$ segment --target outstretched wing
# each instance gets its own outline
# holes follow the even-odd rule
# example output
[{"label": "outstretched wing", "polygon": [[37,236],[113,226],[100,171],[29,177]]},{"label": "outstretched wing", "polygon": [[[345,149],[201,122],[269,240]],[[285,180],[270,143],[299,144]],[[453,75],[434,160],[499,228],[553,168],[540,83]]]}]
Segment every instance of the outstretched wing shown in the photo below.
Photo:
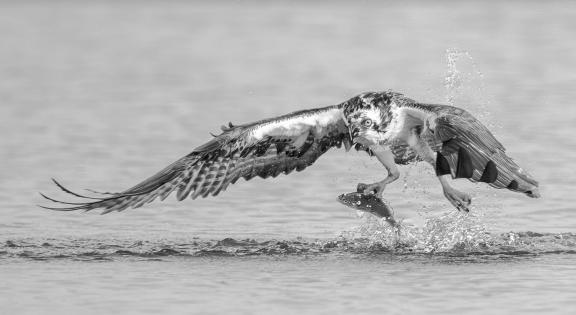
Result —
[{"label": "outstretched wing", "polygon": [[256,176],[264,178],[277,176],[282,173],[288,174],[294,170],[301,171],[312,164],[324,153],[333,147],[340,147],[343,143],[348,150],[351,145],[348,129],[344,122],[341,107],[337,105],[319,109],[301,111],[276,118],[264,120],[245,125],[222,127],[223,133],[215,137],[189,154],[170,165],[163,170],[128,190],[118,193],[109,194],[101,198],[87,197],[74,193],[56,182],[57,186],[69,194],[82,198],[88,198],[89,202],[72,203],[59,201],[45,196],[49,200],[68,205],[62,208],[43,207],[48,209],[65,211],[103,209],[103,213],[139,207],[158,198],[163,200],[173,192],[177,190],[177,199],[182,200],[189,196],[193,198],[216,195],[241,178],[248,180]]},{"label": "outstretched wing", "polygon": [[496,188],[505,188],[516,191],[527,193],[539,184],[517,165],[514,160],[506,155],[504,147],[483,124],[466,111],[457,108],[446,106],[436,106],[438,114],[426,121],[426,127],[421,136],[423,137],[437,154],[436,161],[436,175],[445,175],[449,174],[454,178],[466,178],[476,182],[485,182]]}]

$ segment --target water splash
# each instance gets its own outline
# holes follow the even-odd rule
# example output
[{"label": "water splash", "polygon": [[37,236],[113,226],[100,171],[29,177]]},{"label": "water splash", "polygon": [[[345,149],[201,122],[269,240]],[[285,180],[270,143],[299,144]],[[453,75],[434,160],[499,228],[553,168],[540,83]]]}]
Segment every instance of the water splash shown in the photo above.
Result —
[{"label": "water splash", "polygon": [[482,220],[482,215],[452,211],[437,216],[428,218],[422,228],[399,221],[399,228],[392,228],[385,222],[367,214],[364,224],[350,231],[343,233],[342,237],[349,239],[365,239],[374,244],[377,243],[388,248],[401,248],[412,252],[431,253],[439,253],[457,250],[473,251],[485,248],[491,241],[491,236]]},{"label": "water splash", "polygon": [[455,250],[455,249],[467,251],[472,251],[485,248],[490,241],[491,237],[487,230],[486,226],[483,222],[480,214],[467,213],[452,211],[435,218],[429,219],[422,230],[423,250],[426,252],[441,252]]},{"label": "water splash", "polygon": [[445,56],[447,68],[444,80],[444,84],[446,91],[446,102],[450,105],[454,106],[456,100],[460,97],[470,95],[471,91],[473,96],[483,96],[485,89],[483,82],[484,78],[483,74],[479,70],[474,59],[468,51],[450,48],[446,50]]},{"label": "water splash", "polygon": [[490,103],[485,85],[484,75],[480,70],[475,60],[469,52],[465,50],[451,48],[446,50],[445,56],[447,68],[444,80],[444,84],[447,104],[454,106],[458,106],[463,107],[470,111],[479,119],[492,128],[496,127],[492,120],[488,108]]}]

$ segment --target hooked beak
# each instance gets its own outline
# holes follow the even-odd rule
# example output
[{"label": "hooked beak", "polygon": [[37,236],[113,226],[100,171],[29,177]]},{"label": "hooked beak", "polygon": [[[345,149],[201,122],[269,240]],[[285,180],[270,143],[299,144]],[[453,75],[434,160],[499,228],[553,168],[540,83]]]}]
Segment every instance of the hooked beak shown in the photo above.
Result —
[{"label": "hooked beak", "polygon": [[358,135],[360,131],[360,129],[356,127],[356,128],[353,129],[351,133],[352,138],[356,138]]},{"label": "hooked beak", "polygon": [[353,144],[356,144],[357,142],[356,140],[359,134],[360,130],[358,127],[354,127],[350,132],[350,136]]}]

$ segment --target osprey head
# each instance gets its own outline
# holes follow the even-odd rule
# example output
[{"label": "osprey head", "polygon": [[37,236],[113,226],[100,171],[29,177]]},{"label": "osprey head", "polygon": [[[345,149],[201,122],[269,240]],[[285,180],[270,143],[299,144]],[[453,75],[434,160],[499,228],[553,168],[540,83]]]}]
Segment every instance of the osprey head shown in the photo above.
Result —
[{"label": "osprey head", "polygon": [[344,103],[344,116],[349,129],[350,135],[353,143],[359,143],[368,146],[380,143],[386,140],[384,136],[387,127],[391,119],[390,106],[393,96],[396,94],[392,92],[368,92],[356,96]]}]

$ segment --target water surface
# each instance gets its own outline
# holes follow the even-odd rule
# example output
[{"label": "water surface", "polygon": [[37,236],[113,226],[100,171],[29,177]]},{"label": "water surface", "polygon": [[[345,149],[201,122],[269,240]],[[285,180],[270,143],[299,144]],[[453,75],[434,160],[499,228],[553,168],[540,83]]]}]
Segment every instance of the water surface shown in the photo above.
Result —
[{"label": "water surface", "polygon": [[[194,2],[56,2],[52,4],[13,2],[0,3],[0,166],[0,314],[38,314],[165,313],[240,314],[441,313],[573,313],[576,308],[576,209],[575,180],[571,166],[576,158],[574,90],[576,61],[576,6],[571,2],[380,3],[367,1],[360,4],[283,3],[263,4],[252,2],[209,4]],[[304,108],[340,103],[361,91],[396,89],[412,98],[434,102],[454,102],[481,117],[508,149],[508,153],[540,181],[543,198],[538,200],[458,180],[455,186],[474,195],[472,214],[455,213],[443,197],[432,171],[425,165],[402,167],[402,178],[384,192],[403,227],[399,235],[370,216],[362,216],[336,202],[336,195],[354,190],[357,182],[373,182],[385,176],[383,168],[362,153],[331,151],[304,172],[265,181],[259,179],[238,183],[216,199],[177,201],[171,199],[139,209],[101,216],[96,213],[55,213],[38,208],[40,190],[58,198],[64,196],[49,180],[54,176],[72,188],[117,191],[132,186],[209,139],[221,124],[247,122]],[[458,58],[446,59],[447,48]]]}]

